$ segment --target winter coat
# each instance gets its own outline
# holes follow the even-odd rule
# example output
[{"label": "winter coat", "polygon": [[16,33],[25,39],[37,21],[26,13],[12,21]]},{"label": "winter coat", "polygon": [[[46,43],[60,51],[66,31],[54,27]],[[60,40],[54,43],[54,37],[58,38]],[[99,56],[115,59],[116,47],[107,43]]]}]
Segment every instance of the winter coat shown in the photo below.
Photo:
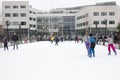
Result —
[{"label": "winter coat", "polygon": [[92,37],[90,37],[90,48],[95,48],[95,39]]},{"label": "winter coat", "polygon": [[15,34],[12,38],[13,41],[17,41],[18,40],[18,36],[16,35]]}]

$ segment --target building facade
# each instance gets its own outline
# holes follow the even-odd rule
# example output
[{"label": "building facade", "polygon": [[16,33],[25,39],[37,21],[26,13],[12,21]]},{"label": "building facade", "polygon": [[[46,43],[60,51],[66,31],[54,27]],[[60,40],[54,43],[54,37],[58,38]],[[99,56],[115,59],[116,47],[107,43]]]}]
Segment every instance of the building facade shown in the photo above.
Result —
[{"label": "building facade", "polygon": [[115,31],[116,31],[116,28],[117,26],[120,21],[120,10],[119,6],[114,3],[109,4],[107,3],[101,3],[103,4],[98,4],[90,6],[85,7],[80,10],[76,15],[76,27],[77,33],[83,33],[83,35],[85,31],[88,31],[93,33],[94,34],[104,35],[111,34]]},{"label": "building facade", "polygon": [[69,14],[63,13],[65,14],[61,13],[63,14],[58,13],[60,14],[56,13],[58,14],[53,13],[55,14],[51,13],[48,13],[44,14],[38,14],[37,21],[38,29],[41,35],[43,33],[50,32],[47,34],[53,35],[54,33],[59,35],[60,36],[64,36],[68,35],[75,34],[75,15],[73,14]]},{"label": "building facade", "polygon": [[33,35],[45,35],[43,34],[49,35],[58,34],[59,36],[76,35],[83,35],[87,32],[92,32],[95,36],[95,34],[104,35],[111,34],[115,31],[117,26],[120,21],[120,9],[118,5],[117,6],[115,2],[112,2],[98,3],[94,5],[79,6],[77,7],[65,8],[61,8],[53,9],[48,12],[42,12],[38,10],[34,9],[30,6],[28,1],[3,1],[2,4],[2,14],[3,20],[2,18],[3,27],[4,31],[10,35],[14,34],[12,33],[14,32],[21,33],[23,37],[26,36],[28,36],[28,38]]},{"label": "building facade", "polygon": [[36,20],[37,22],[36,18],[37,20],[36,16],[37,10],[33,9],[31,5],[30,6],[28,1],[3,1],[2,4],[2,15],[3,19],[2,22],[3,20],[2,24],[3,22],[4,34],[5,32],[7,36],[9,33],[10,38],[12,36],[15,31],[17,34],[21,34],[21,37],[25,37],[29,38],[30,34],[30,32],[34,30],[34,32],[37,28],[36,23],[37,23]]}]

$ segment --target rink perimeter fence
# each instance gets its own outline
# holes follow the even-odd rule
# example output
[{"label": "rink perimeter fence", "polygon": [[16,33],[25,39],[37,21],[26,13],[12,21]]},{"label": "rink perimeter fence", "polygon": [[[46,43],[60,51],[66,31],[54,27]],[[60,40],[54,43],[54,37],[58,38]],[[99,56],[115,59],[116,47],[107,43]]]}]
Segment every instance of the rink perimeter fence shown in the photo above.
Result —
[{"label": "rink perimeter fence", "polygon": [[[18,41],[19,46],[21,44],[25,44],[29,43],[38,42],[38,40],[34,40],[28,41],[30,40],[26,40],[22,41]],[[97,45],[106,46],[107,47],[108,46],[108,42],[105,42],[105,45],[103,45],[103,41],[98,41]],[[114,45],[116,49],[120,49],[120,40],[119,43],[114,44]],[[13,46],[13,41],[9,41],[8,44],[8,46]],[[0,42],[0,48],[3,48],[4,46],[3,42]],[[50,41],[48,40],[41,40],[44,41]],[[71,41],[73,41],[72,39]]]}]

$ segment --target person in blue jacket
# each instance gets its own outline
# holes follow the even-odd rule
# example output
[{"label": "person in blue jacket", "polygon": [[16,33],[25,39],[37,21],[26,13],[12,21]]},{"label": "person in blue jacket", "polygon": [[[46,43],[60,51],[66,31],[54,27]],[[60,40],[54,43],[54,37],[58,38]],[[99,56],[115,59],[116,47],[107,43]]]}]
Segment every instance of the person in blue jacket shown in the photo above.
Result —
[{"label": "person in blue jacket", "polygon": [[92,37],[92,34],[88,35],[90,36],[89,40],[90,42],[89,55],[89,57],[95,57],[95,49],[94,51],[95,45],[95,38]]}]

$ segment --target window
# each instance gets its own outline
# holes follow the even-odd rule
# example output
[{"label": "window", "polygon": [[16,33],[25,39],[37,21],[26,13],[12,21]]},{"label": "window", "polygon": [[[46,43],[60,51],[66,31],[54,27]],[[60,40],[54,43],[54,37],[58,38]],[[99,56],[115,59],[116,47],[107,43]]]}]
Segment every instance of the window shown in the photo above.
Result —
[{"label": "window", "polygon": [[83,15],[82,18],[85,18],[85,15]]},{"label": "window", "polygon": [[14,5],[13,8],[18,8],[18,6],[16,5]]},{"label": "window", "polygon": [[18,13],[13,13],[13,17],[18,17]]},{"label": "window", "polygon": [[13,22],[13,25],[19,25],[19,22]]},{"label": "window", "polygon": [[20,8],[26,8],[26,5],[21,5]]},{"label": "window", "polygon": [[21,13],[21,15],[20,13],[21,17],[26,17],[26,13]]},{"label": "window", "polygon": [[93,24],[99,24],[99,21],[93,21]]},{"label": "window", "polygon": [[9,13],[5,13],[5,17],[11,17],[11,14]]},{"label": "window", "polygon": [[29,13],[32,13],[32,11],[29,11]]},{"label": "window", "polygon": [[103,16],[106,16],[107,14],[107,12],[101,12],[102,17]]},{"label": "window", "polygon": [[36,18],[33,18],[33,21],[36,21]]},{"label": "window", "polygon": [[99,12],[93,12],[93,16],[99,16]]},{"label": "window", "polygon": [[113,20],[109,21],[109,24],[115,24],[115,22],[116,21]]},{"label": "window", "polygon": [[102,22],[101,20],[101,24],[105,24],[103,25],[107,24],[107,21],[103,20]]},{"label": "window", "polygon": [[34,29],[36,26],[37,25],[33,25]]},{"label": "window", "polygon": [[26,25],[26,22],[21,22],[21,25]]},{"label": "window", "polygon": [[10,6],[6,5],[5,7],[6,9],[10,8]]},{"label": "window", "polygon": [[77,19],[77,20],[82,19],[82,16],[78,16]]},{"label": "window", "polygon": [[111,16],[115,16],[115,12],[109,12],[110,17]]},{"label": "window", "polygon": [[29,17],[29,20],[32,20],[32,17]]},{"label": "window", "polygon": [[31,27],[32,27],[32,24],[28,25]]},{"label": "window", "polygon": [[36,14],[34,11],[33,14]]}]

